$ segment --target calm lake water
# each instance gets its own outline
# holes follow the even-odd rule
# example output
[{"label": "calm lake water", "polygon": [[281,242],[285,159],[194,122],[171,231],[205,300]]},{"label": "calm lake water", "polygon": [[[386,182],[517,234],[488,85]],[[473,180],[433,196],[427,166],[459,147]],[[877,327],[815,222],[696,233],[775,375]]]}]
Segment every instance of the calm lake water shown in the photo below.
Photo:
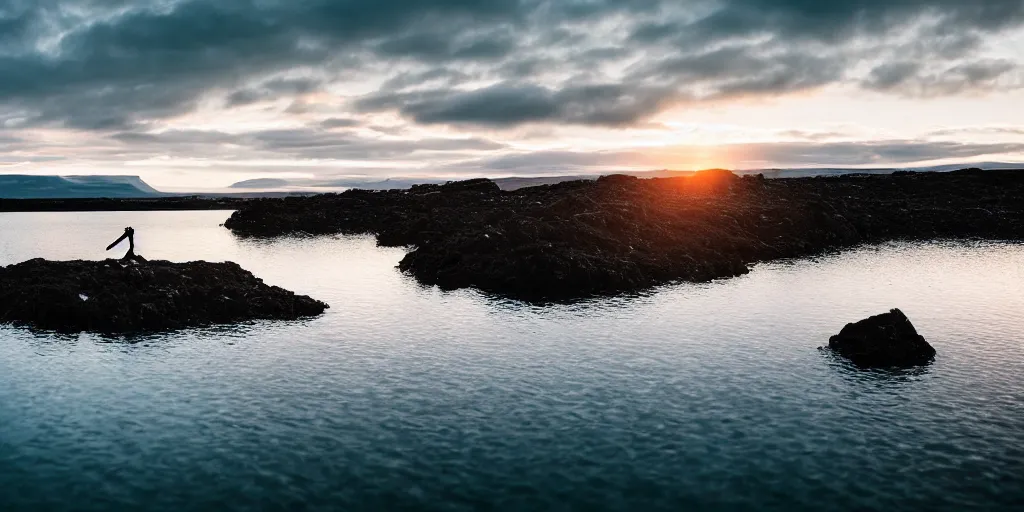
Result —
[{"label": "calm lake water", "polygon": [[[539,307],[494,299],[472,291],[446,293],[420,286],[394,269],[404,251],[376,247],[372,237],[346,237],[257,241],[239,239],[220,226],[229,212],[0,214],[0,265],[32,258],[99,259],[126,225],[136,227],[139,253],[151,259],[235,261],[267,281],[330,303],[330,312],[316,320],[210,328],[146,337],[55,336],[0,326],[0,510],[715,510],[1023,510],[1024,481],[1024,246],[989,243],[890,244],[807,260],[760,265],[748,276],[710,284],[670,286],[639,296]],[[845,323],[900,306],[940,354],[933,365],[912,373],[860,372],[816,350]]]}]

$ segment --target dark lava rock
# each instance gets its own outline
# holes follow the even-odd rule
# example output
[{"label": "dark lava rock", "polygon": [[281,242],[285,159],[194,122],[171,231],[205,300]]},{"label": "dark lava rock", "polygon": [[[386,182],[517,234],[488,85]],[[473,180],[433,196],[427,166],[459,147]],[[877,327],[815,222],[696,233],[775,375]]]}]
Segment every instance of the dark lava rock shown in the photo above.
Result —
[{"label": "dark lava rock", "polygon": [[0,322],[63,332],[81,332],[122,333],[166,330],[260,319],[288,320],[319,315],[330,306],[305,296],[301,296],[278,287],[269,286],[235,263],[213,263],[205,262],[173,263],[165,261],[123,262],[115,260],[54,262],[41,259],[35,259],[0,269]]},{"label": "dark lava rock", "polygon": [[714,170],[676,178],[641,179],[621,175],[504,191],[488,179],[415,187],[409,191],[350,191],[340,194],[248,201],[224,225],[241,236],[277,236],[293,234],[375,234],[380,245],[411,248],[398,267],[422,283],[448,289],[471,287],[500,295],[539,302],[636,291],[678,280],[699,282],[745,274],[751,264],[782,258],[794,258],[873,242],[962,238],[1024,240],[1024,171],[993,171],[773,179]]},{"label": "dark lava rock", "polygon": [[888,313],[871,317],[856,323],[849,324],[837,335],[830,338],[829,346],[832,350],[861,367],[906,367],[926,364],[934,359],[936,352],[916,330],[904,313],[898,309],[893,309]]},{"label": "dark lava rock", "polygon": [[492,180],[484,178],[459,181],[453,181],[442,184],[431,184],[413,185],[408,192],[415,194],[422,194],[438,192],[465,192],[488,193],[500,192],[500,186]]}]

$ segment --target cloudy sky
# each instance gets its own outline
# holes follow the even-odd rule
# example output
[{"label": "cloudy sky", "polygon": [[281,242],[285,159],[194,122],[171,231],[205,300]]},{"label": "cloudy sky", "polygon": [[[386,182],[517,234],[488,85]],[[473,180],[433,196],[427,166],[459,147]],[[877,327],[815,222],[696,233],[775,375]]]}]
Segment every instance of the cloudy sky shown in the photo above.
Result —
[{"label": "cloudy sky", "polygon": [[1024,161],[1024,0],[36,0],[0,0],[0,174],[132,174],[164,189],[213,189],[251,178],[328,178],[348,176],[497,176],[605,172],[611,170],[841,166],[903,166],[986,160]]}]

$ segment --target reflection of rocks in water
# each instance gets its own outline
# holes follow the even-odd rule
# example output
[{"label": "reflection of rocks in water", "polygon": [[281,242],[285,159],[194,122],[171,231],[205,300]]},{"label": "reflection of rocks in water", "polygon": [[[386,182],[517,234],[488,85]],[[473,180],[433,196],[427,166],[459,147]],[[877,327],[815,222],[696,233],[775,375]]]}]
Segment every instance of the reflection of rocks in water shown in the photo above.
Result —
[{"label": "reflection of rocks in water", "polygon": [[871,317],[856,323],[847,324],[839,334],[831,337],[828,347],[836,353],[862,368],[900,368],[924,365],[932,361],[936,354],[934,348],[919,334],[904,313],[898,309],[893,309],[888,313]]},{"label": "reflection of rocks in water", "polygon": [[825,347],[820,349],[826,358],[831,375],[837,377],[843,384],[843,391],[855,393],[849,397],[864,397],[871,396],[884,401],[888,401],[895,397],[903,396],[901,392],[911,389],[915,389],[915,385],[926,381],[935,369],[933,364],[928,364],[909,367],[865,367],[859,366],[829,349]]},{"label": "reflection of rocks in water", "polygon": [[489,179],[415,187],[408,191],[357,191],[300,198],[255,200],[244,204],[224,225],[238,235],[253,236],[348,234],[374,233],[382,246],[412,247],[399,266],[424,284],[450,289],[471,287],[500,295],[529,300],[576,298],[641,290],[679,280],[701,282],[745,274],[751,263],[810,255],[860,244],[899,239],[982,237],[1005,239],[1024,239],[1024,173],[1009,171],[960,171],[952,173],[899,173],[889,176],[856,176],[767,180],[759,176],[738,177],[726,171],[706,171],[687,177],[646,180],[622,175],[503,192]]},{"label": "reflection of rocks in water", "polygon": [[320,315],[328,306],[322,302],[268,285],[234,263],[193,262],[180,264],[163,261],[142,262],[109,260],[55,262],[36,259],[0,269],[0,323],[11,323],[40,329],[70,332],[90,331],[116,333],[165,330],[216,324],[227,324],[256,319],[287,320]]}]

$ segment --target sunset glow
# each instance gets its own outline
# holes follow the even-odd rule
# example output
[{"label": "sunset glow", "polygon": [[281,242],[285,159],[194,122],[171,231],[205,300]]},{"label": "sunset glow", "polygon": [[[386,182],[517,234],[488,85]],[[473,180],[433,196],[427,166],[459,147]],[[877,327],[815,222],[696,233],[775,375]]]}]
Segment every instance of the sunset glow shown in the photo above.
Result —
[{"label": "sunset glow", "polygon": [[[828,3],[715,0],[692,2],[418,2],[261,2],[250,5],[196,0],[149,3],[72,0],[57,2],[18,2],[0,9],[0,22],[15,27],[0,39],[0,69],[5,77],[19,76],[0,87],[0,172],[27,174],[133,174],[165,189],[219,189],[252,178],[457,177],[604,173],[619,170],[727,168],[913,166],[955,162],[1024,162],[1024,128],[1017,115],[1024,99],[1019,47],[1024,43],[1024,9],[1018,1]],[[227,20],[219,31],[202,30],[212,18]]]}]

